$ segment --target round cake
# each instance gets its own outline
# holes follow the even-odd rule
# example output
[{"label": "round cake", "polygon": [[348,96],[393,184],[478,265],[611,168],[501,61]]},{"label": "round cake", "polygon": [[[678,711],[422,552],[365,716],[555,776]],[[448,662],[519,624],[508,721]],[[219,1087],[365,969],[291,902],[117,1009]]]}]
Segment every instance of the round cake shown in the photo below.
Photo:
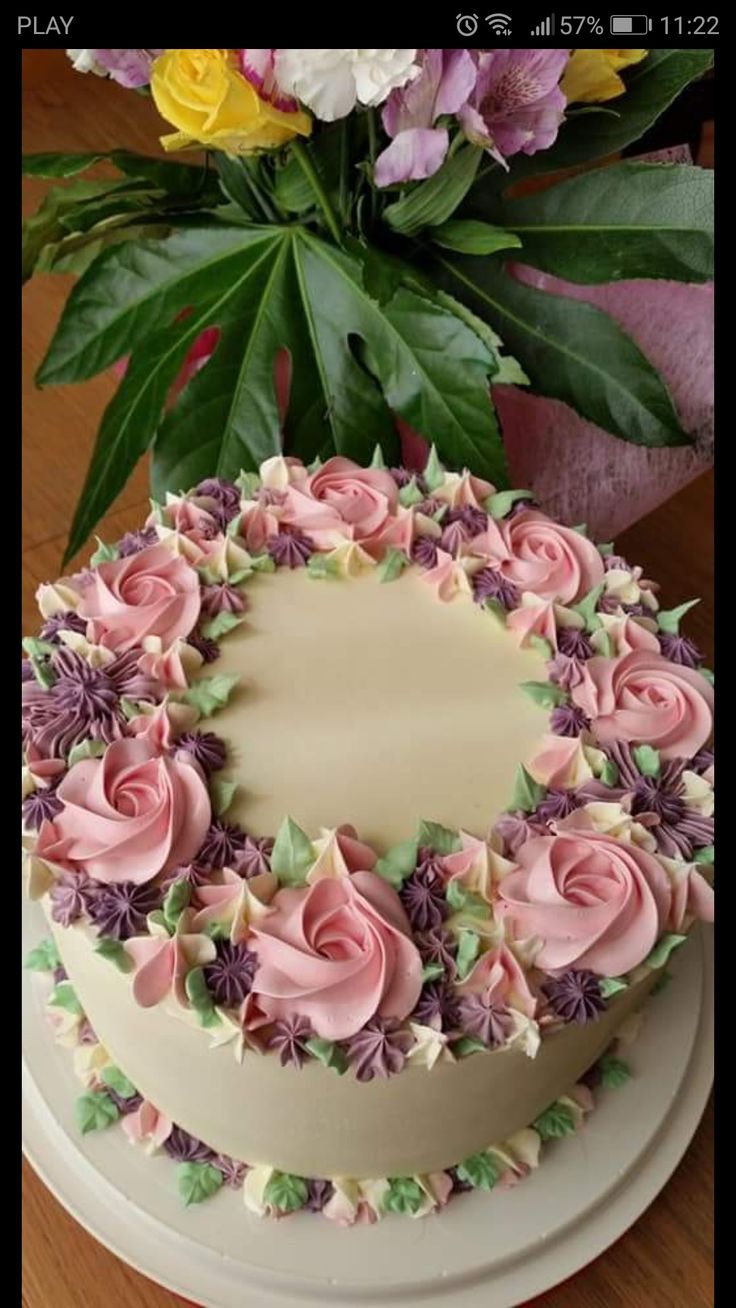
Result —
[{"label": "round cake", "polygon": [[47,1014],[58,1038],[71,1045],[83,1087],[77,1114],[83,1132],[120,1121],[132,1143],[166,1150],[178,1163],[181,1195],[194,1203],[229,1182],[259,1215],[311,1209],[341,1222],[436,1210],[457,1190],[508,1182],[536,1165],[540,1144],[579,1127],[597,1081],[614,1084],[627,1076],[613,1044],[697,919],[712,920],[713,837],[712,675],[679,625],[690,603],[664,612],[640,568],[542,513],[526,491],[501,491],[469,473],[447,471],[433,452],[422,474],[335,457],[311,467],[277,456],[231,483],[215,477],[154,507],[143,529],[97,549],[87,570],[40,587],[41,632],[23,643],[23,824],[29,894],[42,901],[51,932],[30,962],[50,974]]}]

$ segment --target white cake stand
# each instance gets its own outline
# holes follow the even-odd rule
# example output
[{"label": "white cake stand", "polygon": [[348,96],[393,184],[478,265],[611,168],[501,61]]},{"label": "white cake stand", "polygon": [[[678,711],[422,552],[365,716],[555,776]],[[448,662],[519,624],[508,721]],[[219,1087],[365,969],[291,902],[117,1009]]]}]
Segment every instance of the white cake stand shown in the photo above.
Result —
[{"label": "white cake stand", "polygon": [[[80,1092],[68,1051],[54,1045],[42,1018],[39,979],[28,974],[24,985],[24,1147],[30,1161],[54,1195],[95,1238],[146,1275],[206,1308],[239,1308],[250,1299],[279,1308],[300,1308],[309,1303],[344,1305],[396,1302],[414,1308],[436,1301],[462,1308],[475,1308],[480,1300],[497,1308],[512,1308],[574,1274],[620,1237],[654,1199],[682,1157],[704,1109],[712,1078],[712,934],[699,930],[674,960],[672,984],[651,1002],[643,1028],[627,1055],[635,1078],[620,1090],[604,1092],[581,1133],[544,1148],[541,1168],[511,1191],[460,1195],[441,1213],[420,1221],[394,1217],[375,1225],[343,1229],[310,1214],[297,1214],[283,1221],[259,1220],[246,1212],[236,1192],[224,1190],[200,1207],[183,1208],[175,1191],[173,1163],[166,1157],[145,1158],[117,1128],[80,1138],[74,1125],[73,1102]],[[37,906],[25,905],[24,948],[31,948],[45,932]]]}]

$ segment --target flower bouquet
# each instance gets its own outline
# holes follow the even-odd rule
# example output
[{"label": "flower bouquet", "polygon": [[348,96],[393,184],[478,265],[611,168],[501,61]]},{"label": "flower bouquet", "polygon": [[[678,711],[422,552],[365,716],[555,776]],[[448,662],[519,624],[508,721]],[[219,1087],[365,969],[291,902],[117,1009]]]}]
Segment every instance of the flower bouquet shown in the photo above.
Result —
[{"label": "flower bouquet", "polygon": [[386,461],[420,466],[427,437],[450,466],[466,467],[502,489],[520,464],[517,396],[530,392],[582,423],[642,450],[655,477],[666,447],[691,446],[691,431],[664,378],[615,299],[618,284],[645,279],[671,291],[701,289],[712,276],[712,174],[690,165],[609,159],[639,140],[685,86],[711,66],[709,50],[261,50],[72,50],[75,67],[151,97],[167,127],[160,143],[176,159],[133,155],[121,148],[108,155],[42,154],[25,158],[26,173],[58,181],[24,230],[24,271],[71,271],[79,276],[37,377],[41,385],[82,381],[117,363],[123,379],[103,418],[70,536],[67,559],[80,548],[145,451],[151,450],[153,494],[193,485],[207,476],[235,477],[282,451],[311,463],[339,452],[365,464],[378,444]]}]

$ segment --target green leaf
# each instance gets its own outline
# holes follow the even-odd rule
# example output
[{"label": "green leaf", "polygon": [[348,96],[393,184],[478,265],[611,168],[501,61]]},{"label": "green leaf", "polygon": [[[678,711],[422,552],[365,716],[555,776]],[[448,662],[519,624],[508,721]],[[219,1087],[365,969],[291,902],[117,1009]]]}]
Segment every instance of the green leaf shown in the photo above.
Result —
[{"label": "green leaf", "polygon": [[426,846],[432,848],[438,855],[446,855],[456,852],[462,848],[462,842],[458,832],[433,822],[424,819],[420,821],[417,840],[419,846]]},{"label": "green leaf", "polygon": [[83,759],[99,758],[103,756],[107,747],[104,741],[95,739],[95,740],[88,739],[80,742],[71,748],[67,761],[70,768]]},{"label": "green leaf", "polygon": [[445,969],[441,963],[430,963],[423,965],[421,976],[422,984],[426,984],[445,976]]},{"label": "green leaf", "polygon": [[598,603],[606,586],[602,583],[592,589],[576,604],[572,606],[574,612],[578,613],[584,619],[586,632],[593,633],[602,625],[596,611]]},{"label": "green leaf", "polygon": [[416,867],[418,850],[418,839],[413,839],[402,842],[392,847],[375,865],[374,871],[398,890],[406,879],[412,874]]},{"label": "green leaf", "polygon": [[416,477],[412,476],[411,481],[401,488],[399,492],[399,501],[402,507],[411,507],[423,501],[425,497],[417,484]]},{"label": "green leaf", "polygon": [[475,178],[482,155],[481,150],[477,146],[467,145],[448,158],[433,176],[413,187],[407,194],[384,210],[383,219],[395,231],[405,236],[416,235],[423,227],[439,227],[448,219],[465,197]]},{"label": "green leaf", "polygon": [[461,981],[467,977],[479,955],[480,949],[480,937],[476,932],[463,929],[458,934],[458,946],[456,956],[457,977]]},{"label": "green leaf", "polygon": [[133,966],[133,961],[126,952],[121,941],[110,937],[99,937],[94,952],[104,959],[110,961],[123,973],[129,972]]},{"label": "green leaf", "polygon": [[198,678],[188,690],[181,695],[182,700],[196,708],[203,717],[208,717],[226,705],[235,686],[239,679],[238,674],[222,674],[214,676]]},{"label": "green leaf", "polygon": [[570,178],[531,196],[509,201],[499,209],[500,232],[508,228],[522,237],[524,263],[576,283],[590,284],[637,278],[663,278],[698,283],[713,277],[713,171],[687,166],[624,162]]},{"label": "green leaf", "polygon": [[22,648],[29,657],[41,659],[54,655],[57,651],[57,646],[50,642],[34,637],[25,637],[22,641]]},{"label": "green leaf", "polygon": [[101,1080],[121,1097],[126,1100],[135,1097],[138,1093],[135,1086],[123,1073],[118,1067],[111,1065],[104,1068],[101,1073]]},{"label": "green leaf", "polygon": [[77,1016],[83,1016],[83,1009],[69,980],[63,980],[56,985],[48,1002],[52,1006],[61,1008],[70,1013]]},{"label": "green leaf", "polygon": [[538,1133],[543,1141],[564,1137],[575,1132],[575,1120],[570,1107],[561,1102],[557,1101],[538,1117],[533,1124],[534,1128]]},{"label": "green leaf", "polygon": [[313,1037],[305,1042],[304,1047],[318,1062],[342,1075],[347,1070],[348,1064],[347,1056],[340,1046],[334,1042],[320,1037]]},{"label": "green leaf", "polygon": [[276,837],[271,857],[271,869],[278,879],[281,885],[294,886],[305,884],[306,875],[316,858],[314,847],[304,832],[291,818],[287,817],[283,820]]},{"label": "green leaf", "polygon": [[702,666],[697,669],[698,671],[703,678],[712,686],[714,685],[714,674],[712,670],[706,667]]},{"label": "green leaf", "polygon": [[458,253],[476,255],[489,255],[503,249],[518,248],[523,243],[514,232],[482,221],[457,219],[446,222],[439,227],[431,228],[428,234],[435,244]]},{"label": "green leaf", "polygon": [[437,256],[437,273],[444,285],[501,330],[507,346],[521,358],[534,392],[564,401],[584,417],[625,440],[650,447],[688,444],[690,439],[681,427],[671,396],[656,370],[632,339],[606,313],[588,304],[527,286],[511,277],[494,260],[465,259],[461,262]]},{"label": "green leaf", "polygon": [[529,681],[519,683],[520,689],[526,694],[537,704],[546,709],[552,709],[558,706],[569,702],[569,695],[551,682],[543,682]]},{"label": "green leaf", "polygon": [[657,615],[657,619],[659,630],[669,634],[678,634],[680,621],[685,614],[692,608],[700,602],[699,598],[682,604],[672,610],[666,611],[659,611]]},{"label": "green leaf", "polygon": [[530,500],[534,499],[533,492],[521,489],[498,492],[488,497],[485,503],[486,511],[495,519],[504,519],[511,510],[514,504],[521,500]]},{"label": "green leaf", "polygon": [[292,1174],[276,1171],[265,1187],[263,1197],[265,1202],[280,1212],[292,1212],[301,1208],[307,1203],[308,1193],[306,1181],[300,1177]]},{"label": "green leaf", "polygon": [[94,201],[120,191],[126,187],[126,183],[117,179],[100,181],[73,180],[64,186],[52,187],[45,195],[37,211],[22,223],[22,277],[24,281],[32,275],[46,247],[63,240],[69,230],[65,223],[72,215],[78,224],[84,213]]},{"label": "green leaf", "polygon": [[374,450],[370,465],[370,467],[382,470],[385,470],[387,465],[380,445],[378,443]]},{"label": "green leaf", "polygon": [[47,180],[70,178],[80,174],[107,157],[104,153],[65,153],[46,152],[27,154],[22,157],[22,175]]},{"label": "green leaf", "polygon": [[48,971],[52,972],[62,964],[54,939],[49,936],[43,940],[27,954],[24,963],[26,969],[39,972]]},{"label": "green leaf", "polygon": [[172,883],[165,896],[162,907],[165,922],[169,930],[173,931],[182,913],[189,905],[191,898],[191,885],[183,877]]},{"label": "green leaf", "polygon": [[616,153],[640,139],[689,82],[702,76],[713,63],[713,51],[709,49],[651,49],[642,62],[625,70],[626,93],[616,100],[616,115],[601,114],[592,119],[587,115],[575,116],[565,124],[553,146],[532,156],[515,158],[511,175],[512,183],[530,175],[549,173],[589,160],[600,159]]},{"label": "green leaf", "polygon": [[241,492],[243,498],[247,500],[254,498],[260,488],[261,484],[259,473],[246,471],[241,470],[239,474],[234,480],[236,486]]},{"label": "green leaf", "polygon": [[329,577],[334,577],[338,575],[338,569],[335,565],[335,561],[331,559],[328,555],[320,553],[314,553],[309,559],[307,563],[307,574],[312,579],[323,580]]},{"label": "green leaf", "polygon": [[673,951],[682,945],[686,939],[686,935],[671,933],[665,933],[660,938],[650,953],[644,961],[644,966],[654,970],[665,966],[668,962]]},{"label": "green leaf", "polygon": [[220,1024],[221,1019],[216,1011],[213,999],[206,982],[203,967],[196,967],[188,972],[185,979],[185,993],[202,1026],[208,1028]]},{"label": "green leaf", "polygon": [[243,620],[241,616],[226,611],[222,611],[214,617],[201,625],[200,630],[204,637],[211,640],[218,640],[241,624]]},{"label": "green leaf", "polygon": [[596,652],[603,657],[614,657],[614,645],[610,634],[608,631],[598,628],[599,634],[597,640]]},{"label": "green leaf", "polygon": [[619,993],[628,987],[628,982],[623,977],[603,977],[599,979],[599,989],[604,999],[612,998],[615,994]]},{"label": "green leaf", "polygon": [[98,547],[90,558],[90,567],[96,567],[102,563],[116,560],[119,556],[119,551],[116,545],[110,545],[106,544],[97,536]]},{"label": "green leaf", "polygon": [[481,1052],[487,1052],[487,1046],[478,1037],[463,1036],[452,1043],[452,1051],[456,1058],[461,1059],[469,1056],[474,1053]]},{"label": "green leaf", "polygon": [[597,1068],[600,1073],[603,1086],[607,1088],[618,1088],[627,1082],[631,1077],[631,1072],[628,1064],[624,1061],[609,1055],[604,1055],[597,1064]]},{"label": "green leaf", "polygon": [[655,778],[659,776],[661,771],[661,761],[659,751],[646,744],[632,748],[632,757],[640,775]]},{"label": "green leaf", "polygon": [[116,1103],[104,1092],[90,1091],[78,1098],[75,1103],[75,1114],[78,1128],[83,1135],[93,1131],[107,1128],[119,1119],[120,1113]]},{"label": "green leaf", "polygon": [[423,475],[424,481],[429,491],[433,492],[443,485],[446,475],[446,471],[439,458],[437,451],[436,445],[432,443],[426,465],[423,471]]},{"label": "green leaf", "polygon": [[209,791],[213,811],[218,818],[227,811],[231,804],[238,787],[238,783],[219,779],[215,779],[210,782]]},{"label": "green leaf", "polygon": [[607,758],[603,764],[600,772],[599,779],[604,786],[613,787],[617,785],[619,778],[619,771],[618,767],[613,760]]},{"label": "green leaf", "polygon": [[712,844],[696,850],[694,856],[694,862],[705,865],[713,865],[714,861],[714,847]]},{"label": "green leaf", "polygon": [[201,1162],[186,1162],[178,1165],[176,1170],[177,1186],[178,1192],[183,1202],[187,1206],[200,1203],[214,1195],[223,1185],[224,1178],[222,1172],[216,1167],[209,1163]]},{"label": "green leaf", "polygon": [[405,567],[409,565],[410,560],[404,552],[397,548],[390,548],[377,568],[377,578],[382,583],[387,583],[396,580],[402,573]]},{"label": "green leaf", "polygon": [[547,793],[547,789],[535,781],[523,765],[518,766],[513,795],[508,811],[521,810],[525,812],[532,812],[538,805]]},{"label": "green leaf", "polygon": [[489,904],[479,896],[468,889],[458,881],[450,880],[447,886],[445,897],[453,912],[458,913],[463,913],[482,918],[488,918],[491,912]]},{"label": "green leaf", "polygon": [[426,1196],[418,1182],[411,1177],[400,1177],[396,1178],[389,1178],[389,1187],[382,1200],[382,1207],[385,1212],[411,1215],[418,1212],[426,1200]]},{"label": "green leaf", "polygon": [[502,1167],[498,1159],[488,1151],[482,1151],[464,1160],[457,1168],[458,1178],[476,1188],[490,1190],[496,1185],[502,1174]]}]

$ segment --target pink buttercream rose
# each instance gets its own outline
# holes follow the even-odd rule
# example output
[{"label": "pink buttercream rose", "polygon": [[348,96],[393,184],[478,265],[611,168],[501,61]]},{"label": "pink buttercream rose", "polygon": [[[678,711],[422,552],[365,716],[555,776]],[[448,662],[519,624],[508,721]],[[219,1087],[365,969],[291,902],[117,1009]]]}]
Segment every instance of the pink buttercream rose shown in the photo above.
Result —
[{"label": "pink buttercream rose", "polygon": [[420,994],[422,966],[420,955],[411,939],[409,924],[397,893],[375,873],[360,870],[348,876],[324,877],[305,889],[281,889],[270,904],[273,911],[252,930],[247,944],[259,957],[251,998],[255,1003],[252,1022],[272,1021],[298,1014],[308,1019],[317,1035],[331,1040],[351,1037],[374,1016],[403,1019],[412,1011]]},{"label": "pink buttercream rose", "polygon": [[635,650],[620,658],[595,657],[584,663],[582,682],[572,689],[572,699],[591,718],[591,729],[602,744],[616,740],[645,742],[657,748],[664,759],[693,757],[709,738],[712,728],[713,689],[696,670],[670,662],[660,654],[642,650]]},{"label": "pink buttercream rose", "polygon": [[181,557],[175,555],[163,545],[153,545],[129,557],[102,564],[91,573],[83,589],[78,614],[89,621],[91,641],[121,653],[140,643],[148,636],[159,636],[165,649],[189,634],[196,624],[200,609],[200,591],[198,573]]},{"label": "pink buttercream rose", "polygon": [[384,469],[373,468],[365,469],[346,457],[334,456],[309,477],[303,487],[290,486],[286,493],[283,520],[312,536],[319,548],[332,548],[336,535],[363,542],[382,532],[398,507],[398,489],[391,475]]},{"label": "pink buttercream rose", "polygon": [[161,872],[190,861],[199,850],[211,819],[211,806],[203,775],[189,754],[182,751],[174,756],[161,755],[148,738],[121,738],[110,745],[102,758],[81,760],[72,767],[55,791],[64,806],[59,814],[42,825],[35,851],[37,856],[71,871],[79,871],[106,883],[129,881],[143,884]]},{"label": "pink buttercream rose", "polygon": [[509,921],[517,938],[537,936],[544,942],[535,959],[536,966],[551,971],[570,968],[587,968],[601,975],[616,976],[632,970],[647,957],[669,920],[672,898],[670,880],[657,858],[638,847],[598,833],[571,833],[532,838],[520,847],[515,858],[519,867],[500,882],[497,912]]},{"label": "pink buttercream rose", "polygon": [[587,538],[572,529],[557,523],[538,510],[522,510],[512,518],[498,522],[491,520],[487,530],[473,541],[472,552],[486,557],[492,565],[499,567],[504,576],[521,590],[533,593],[542,599],[557,600],[567,605],[574,602],[604,580],[604,565],[598,550]]}]

